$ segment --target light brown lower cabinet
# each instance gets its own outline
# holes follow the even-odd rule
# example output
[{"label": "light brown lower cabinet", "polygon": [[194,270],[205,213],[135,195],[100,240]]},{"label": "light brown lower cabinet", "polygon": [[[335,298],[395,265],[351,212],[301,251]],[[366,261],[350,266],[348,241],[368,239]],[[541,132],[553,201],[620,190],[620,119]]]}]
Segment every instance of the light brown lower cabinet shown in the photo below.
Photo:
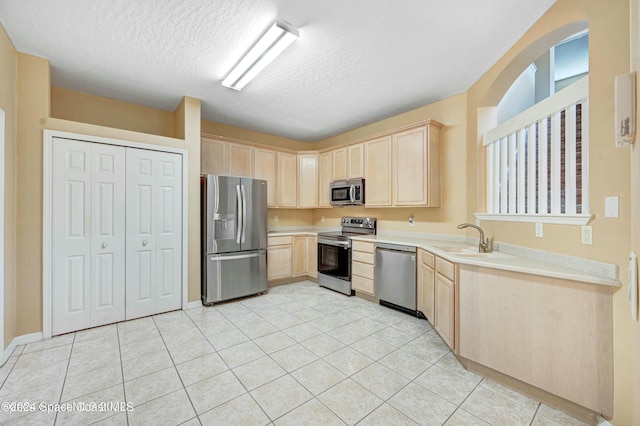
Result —
[{"label": "light brown lower cabinet", "polygon": [[417,298],[417,307],[418,311],[422,312],[429,322],[434,325],[435,280],[435,270],[434,268],[435,256],[427,251],[419,248],[418,255],[418,263]]},{"label": "light brown lower cabinet", "polygon": [[375,295],[374,284],[375,250],[375,244],[371,242],[359,241],[353,241],[352,250],[352,289],[373,296]]},{"label": "light brown lower cabinet", "polygon": [[293,244],[291,236],[268,237],[267,262],[267,269],[268,281],[271,281],[279,279],[289,278],[293,276]]},{"label": "light brown lower cabinet", "polygon": [[293,276],[310,276],[316,278],[317,276],[317,238],[314,236],[293,236]]}]

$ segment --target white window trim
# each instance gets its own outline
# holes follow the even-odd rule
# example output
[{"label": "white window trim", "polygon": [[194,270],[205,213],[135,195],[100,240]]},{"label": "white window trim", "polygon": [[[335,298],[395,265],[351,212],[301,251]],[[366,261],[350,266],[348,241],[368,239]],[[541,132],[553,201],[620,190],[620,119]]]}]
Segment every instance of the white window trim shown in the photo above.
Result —
[{"label": "white window trim", "polygon": [[477,220],[492,221],[523,222],[532,223],[564,224],[567,225],[587,225],[595,215],[592,214],[569,215],[563,214],[548,214],[544,215],[532,214],[504,214],[482,213],[473,213]]}]

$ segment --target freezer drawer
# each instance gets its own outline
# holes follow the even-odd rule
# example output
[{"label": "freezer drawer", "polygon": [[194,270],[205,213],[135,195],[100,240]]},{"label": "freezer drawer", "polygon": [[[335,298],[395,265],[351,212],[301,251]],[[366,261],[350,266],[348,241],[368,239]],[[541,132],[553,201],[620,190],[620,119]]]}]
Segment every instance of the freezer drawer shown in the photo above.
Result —
[{"label": "freezer drawer", "polygon": [[206,255],[203,263],[205,264],[202,287],[202,302],[206,305],[267,291],[266,250]]}]

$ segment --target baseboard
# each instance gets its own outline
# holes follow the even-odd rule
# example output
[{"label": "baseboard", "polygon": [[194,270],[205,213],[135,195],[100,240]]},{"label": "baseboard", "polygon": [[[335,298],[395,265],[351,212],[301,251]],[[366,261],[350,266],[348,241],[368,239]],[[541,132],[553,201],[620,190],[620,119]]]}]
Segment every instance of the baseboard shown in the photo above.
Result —
[{"label": "baseboard", "polygon": [[42,332],[35,332],[37,333],[32,333],[15,337],[10,343],[7,348],[3,351],[0,366],[4,365],[16,348],[17,346],[37,342],[42,340],[43,336]]},{"label": "baseboard", "polygon": [[201,307],[203,306],[201,300],[195,300],[197,301],[192,301],[187,303],[186,306],[183,306],[183,310],[195,309],[196,308]]}]

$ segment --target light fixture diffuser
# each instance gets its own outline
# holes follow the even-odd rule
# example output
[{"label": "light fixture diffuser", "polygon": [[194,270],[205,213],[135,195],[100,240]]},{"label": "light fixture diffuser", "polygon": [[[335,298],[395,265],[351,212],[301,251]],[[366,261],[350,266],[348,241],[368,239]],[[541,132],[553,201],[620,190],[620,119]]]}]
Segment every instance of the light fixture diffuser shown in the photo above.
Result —
[{"label": "light fixture diffuser", "polygon": [[261,71],[288,47],[299,35],[298,31],[281,21],[276,21],[269,29],[258,41],[232,70],[222,82],[223,86],[239,91],[247,84]]}]

